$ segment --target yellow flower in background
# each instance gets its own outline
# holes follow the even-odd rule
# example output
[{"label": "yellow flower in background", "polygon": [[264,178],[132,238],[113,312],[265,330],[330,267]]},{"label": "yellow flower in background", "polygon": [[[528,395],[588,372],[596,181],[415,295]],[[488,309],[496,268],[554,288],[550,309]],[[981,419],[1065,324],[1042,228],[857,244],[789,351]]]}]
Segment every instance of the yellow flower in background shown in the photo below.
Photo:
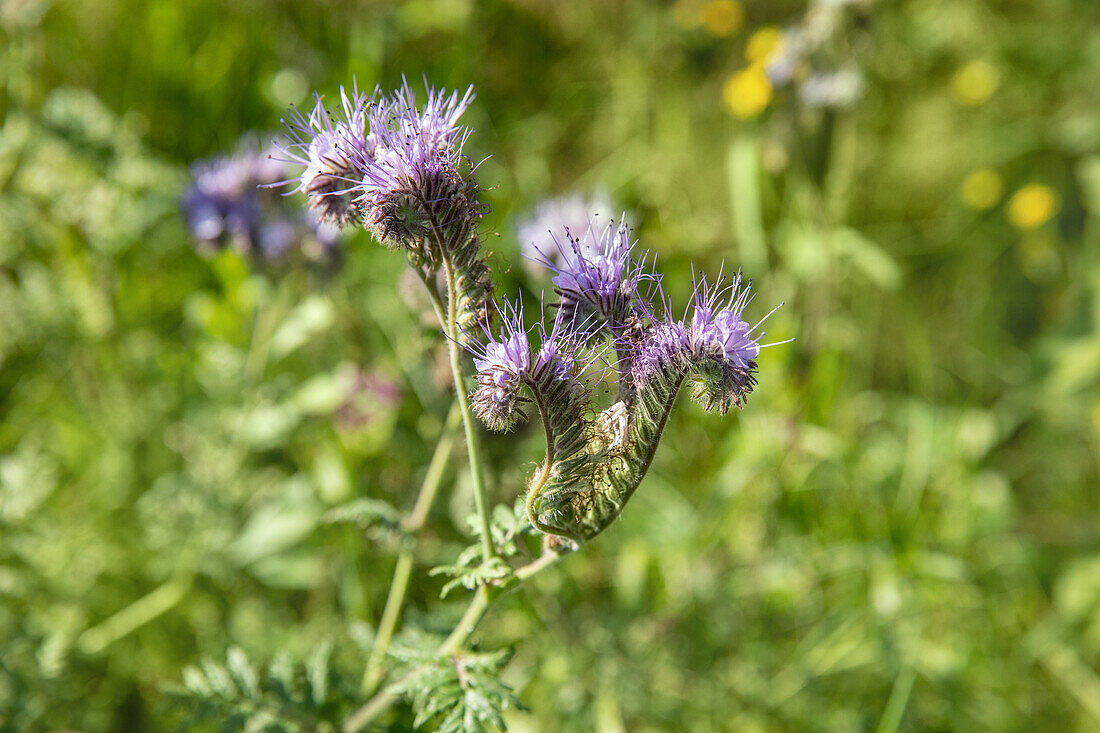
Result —
[{"label": "yellow flower in background", "polygon": [[773,93],[772,86],[762,66],[757,63],[733,74],[727,81],[723,90],[723,96],[726,106],[734,116],[744,119],[748,119],[759,115],[770,103]]},{"label": "yellow flower in background", "polygon": [[962,198],[967,206],[978,211],[983,211],[993,208],[1001,199],[1004,187],[1002,178],[996,171],[989,169],[980,169],[967,176],[962,185]]},{"label": "yellow flower in background", "polygon": [[702,5],[702,0],[678,0],[673,7],[673,16],[678,25],[689,30],[697,28],[702,24],[702,17],[701,13]]},{"label": "yellow flower in background", "polygon": [[960,105],[971,107],[979,106],[988,100],[996,90],[999,85],[1000,77],[998,70],[990,62],[978,59],[971,61],[962,67],[955,73],[951,83],[953,96]]},{"label": "yellow flower in background", "polygon": [[704,5],[700,12],[701,22],[709,34],[720,37],[730,36],[735,33],[741,28],[744,18],[744,12],[740,4],[732,0],[712,0]]},{"label": "yellow flower in background", "polygon": [[1019,229],[1026,230],[1037,228],[1051,219],[1057,209],[1058,203],[1056,195],[1051,188],[1042,184],[1029,184],[1022,187],[1013,195],[1008,204],[1007,216],[1011,224]]},{"label": "yellow flower in background", "polygon": [[751,64],[764,63],[781,48],[782,40],[782,32],[774,26],[766,26],[759,29],[752,34],[746,44],[744,53],[747,61]]}]

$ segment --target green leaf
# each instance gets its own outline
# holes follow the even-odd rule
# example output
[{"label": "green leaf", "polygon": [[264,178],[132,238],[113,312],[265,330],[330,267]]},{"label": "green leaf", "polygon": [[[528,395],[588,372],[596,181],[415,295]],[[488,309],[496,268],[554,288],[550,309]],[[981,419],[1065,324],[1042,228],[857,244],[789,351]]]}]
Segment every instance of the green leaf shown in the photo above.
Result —
[{"label": "green leaf", "polygon": [[471,733],[494,729],[505,730],[503,711],[509,708],[524,709],[513,692],[500,678],[500,673],[511,657],[508,651],[476,654],[472,653],[436,659],[415,669],[413,673],[391,688],[391,692],[410,698],[415,714],[414,726],[418,728],[438,720],[437,730]]},{"label": "green leaf", "polygon": [[[508,578],[512,575],[512,568],[502,559],[498,557],[493,557],[486,561],[474,562],[474,558],[480,560],[480,546],[474,545],[462,554],[456,564],[435,567],[428,573],[433,576],[446,575],[453,578],[443,586],[440,597],[445,598],[451,591],[460,586],[472,590],[485,585]],[[477,550],[477,554],[472,558],[469,553],[469,549]]]}]

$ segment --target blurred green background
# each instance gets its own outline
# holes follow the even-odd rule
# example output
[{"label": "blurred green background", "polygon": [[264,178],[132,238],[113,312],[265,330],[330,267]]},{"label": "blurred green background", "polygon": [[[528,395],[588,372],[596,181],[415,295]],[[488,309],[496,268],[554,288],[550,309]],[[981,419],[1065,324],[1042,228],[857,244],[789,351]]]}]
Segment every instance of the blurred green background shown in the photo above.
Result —
[{"label": "blurred green background", "polygon": [[[327,508],[364,496],[409,509],[447,410],[437,335],[398,296],[403,262],[361,233],[347,240],[339,270],[260,265],[231,251],[197,254],[178,212],[191,161],[234,148],[243,133],[275,131],[285,107],[351,83],[388,88],[408,79],[477,90],[467,151],[480,165],[491,259],[503,293],[535,295],[549,285],[520,266],[516,227],[543,196],[602,190],[631,215],[642,247],[656,252],[676,304],[690,294],[690,267],[743,266],[759,294],[749,315],[788,303],[769,323],[772,336],[800,340],[763,353],[759,387],[744,411],[721,420],[682,400],[643,487],[611,530],[495,608],[476,637],[485,648],[517,647],[505,676],[531,711],[508,713],[513,731],[1094,730],[1100,728],[1100,152],[1100,6],[1091,0],[889,0],[873,1],[414,0],[406,3],[175,0],[0,0],[0,730],[169,731],[177,717],[162,695],[186,666],[235,646],[261,661],[281,650],[303,660],[327,642],[354,673],[380,614],[395,562],[392,542],[322,521]],[[419,555],[405,619],[428,627],[457,619],[464,598],[437,599],[443,580],[426,574],[463,547],[471,496],[462,470],[452,469]],[[542,447],[539,428],[486,438],[492,499],[510,505]]]}]

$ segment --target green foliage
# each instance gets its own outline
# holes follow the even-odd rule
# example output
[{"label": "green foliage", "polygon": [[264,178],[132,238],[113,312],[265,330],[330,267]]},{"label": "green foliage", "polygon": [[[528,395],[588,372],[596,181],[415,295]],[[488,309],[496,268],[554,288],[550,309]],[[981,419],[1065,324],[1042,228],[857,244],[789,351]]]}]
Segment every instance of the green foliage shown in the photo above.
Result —
[{"label": "green foliage", "polygon": [[422,637],[410,637],[395,645],[391,652],[402,664],[413,666],[401,681],[392,686],[391,692],[407,696],[411,700],[416,716],[413,724],[417,729],[432,723],[432,729],[448,733],[477,733],[481,731],[506,729],[503,713],[508,709],[524,709],[510,688],[500,680],[501,672],[512,656],[510,652],[467,653],[441,658],[435,652],[439,640]]},{"label": "green foliage", "polygon": [[224,666],[206,659],[198,666],[185,667],[182,673],[183,687],[170,692],[171,702],[187,712],[180,729],[188,729],[205,722],[217,723],[219,731],[249,733],[293,733],[309,731],[333,731],[338,729],[339,717],[353,688],[347,681],[338,678],[330,665],[332,644],[320,644],[309,660],[301,664],[293,664],[285,654],[276,658],[262,673],[256,670],[243,651],[234,647],[228,651]]},{"label": "green foliage", "polygon": [[526,518],[522,499],[518,499],[512,509],[502,505],[495,506],[492,513],[490,527],[493,543],[500,555],[484,560],[481,551],[481,527],[476,515],[467,516],[467,522],[476,540],[459,554],[454,563],[437,566],[428,573],[432,576],[444,575],[452,578],[442,588],[440,598],[446,598],[451,591],[459,587],[474,590],[483,585],[507,586],[512,574],[511,566],[504,560],[519,555],[517,539],[520,535],[530,533],[531,528]]},{"label": "green foliage", "polygon": [[[410,631],[450,631],[465,603],[439,602],[440,586],[502,580],[465,549],[470,496],[462,468],[444,470],[439,498],[420,532],[395,654],[383,659],[384,688],[419,666],[437,677],[401,689],[435,725],[475,723],[551,731],[873,730],[1095,730],[1100,722],[1100,496],[1100,216],[1099,7],[1077,0],[993,4],[969,0],[855,3],[870,12],[839,45],[865,77],[864,97],[846,109],[811,108],[780,86],[757,118],[731,117],[722,94],[755,30],[801,23],[808,2],[746,2],[742,29],[717,37],[693,13],[707,3],[593,2],[226,3],[131,0],[28,1],[0,7],[0,567],[0,731],[168,731],[179,721],[161,701],[189,664],[217,728],[238,705],[287,726],[338,725],[354,706],[413,503],[450,404],[437,333],[401,284],[402,262],[362,235],[347,241],[342,269],[328,275],[255,265],[230,250],[209,258],[194,252],[177,213],[190,161],[231,149],[246,130],[274,130],[286,106],[357,78],[363,88],[409,80],[478,88],[468,146],[487,206],[484,242],[502,291],[533,301],[552,284],[521,269],[515,225],[542,196],[603,188],[634,220],[643,247],[658,252],[669,298],[685,303],[691,267],[745,266],[763,303],[788,302],[768,323],[772,336],[800,341],[762,354],[759,385],[744,411],[721,420],[685,405],[674,411],[648,475],[617,522],[586,547],[497,601],[473,639],[475,649],[517,648],[512,661],[484,662],[470,703],[453,660],[435,659],[436,635],[418,659],[396,657]],[[544,449],[539,425],[485,438],[491,501],[511,506]],[[335,643],[320,709],[304,663],[288,676],[250,662],[255,684],[225,652],[237,646],[257,660],[308,659],[326,638],[363,637],[363,644]],[[1046,186],[1058,202],[1048,222],[1020,229],[1013,197],[1028,183]],[[538,548],[501,514],[493,539],[515,565]],[[965,88],[979,60],[993,67],[993,90],[983,103]],[[415,716],[404,701],[379,721],[390,730],[411,730]],[[394,401],[358,388],[364,374],[397,386]],[[971,195],[976,172],[993,173],[985,199]],[[530,708],[521,713],[499,685],[503,679]]]},{"label": "green foliage", "polygon": [[400,512],[389,503],[378,499],[361,498],[329,509],[321,520],[328,524],[350,524],[366,532],[367,536],[377,541],[387,541],[393,543],[409,539],[401,525],[402,519]]}]

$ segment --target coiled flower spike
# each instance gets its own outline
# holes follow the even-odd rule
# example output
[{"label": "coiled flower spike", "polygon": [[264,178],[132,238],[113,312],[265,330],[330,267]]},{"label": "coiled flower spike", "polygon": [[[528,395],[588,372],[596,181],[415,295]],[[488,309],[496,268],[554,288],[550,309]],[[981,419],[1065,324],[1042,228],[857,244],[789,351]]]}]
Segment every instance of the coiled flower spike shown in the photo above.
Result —
[{"label": "coiled flower spike", "polygon": [[[712,285],[703,278],[697,280],[689,317],[676,322],[665,313],[659,316],[647,309],[646,322],[632,350],[630,375],[620,374],[620,400],[597,415],[587,418],[590,442],[582,453],[555,459],[555,465],[532,478],[527,501],[529,517],[541,531],[579,541],[589,540],[613,522],[642,480],[654,456],[669,415],[685,379],[697,379],[696,396],[706,409],[724,413],[731,405],[741,407],[755,383],[756,357],[763,346],[758,342],[763,334],[753,335],[761,322],[752,327],[740,318],[751,297],[748,285],[742,287],[739,274],[729,286]],[[629,382],[630,389],[622,389],[623,381]]]}]

